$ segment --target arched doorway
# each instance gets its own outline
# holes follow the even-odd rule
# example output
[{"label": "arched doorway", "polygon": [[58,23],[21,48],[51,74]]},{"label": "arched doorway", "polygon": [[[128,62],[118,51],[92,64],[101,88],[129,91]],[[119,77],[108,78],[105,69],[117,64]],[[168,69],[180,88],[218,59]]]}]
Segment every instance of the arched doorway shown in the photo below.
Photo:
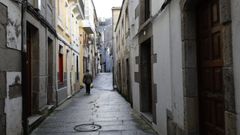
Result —
[{"label": "arched doorway", "polygon": [[225,135],[225,127],[224,110],[225,106],[224,97],[225,91],[224,93],[223,76],[223,69],[224,65],[223,60],[223,44],[222,35],[223,27],[221,23],[220,24],[220,19],[219,0],[203,0],[198,3],[197,8],[197,18],[196,16],[197,24],[197,49],[198,79],[198,83],[199,105],[200,129],[201,135]]},{"label": "arched doorway", "polygon": [[231,43],[231,19],[230,0],[181,0],[180,4],[182,8],[182,29],[183,53],[184,89],[184,108],[185,134],[214,135],[236,134],[236,123],[235,100],[233,78],[232,48]]}]

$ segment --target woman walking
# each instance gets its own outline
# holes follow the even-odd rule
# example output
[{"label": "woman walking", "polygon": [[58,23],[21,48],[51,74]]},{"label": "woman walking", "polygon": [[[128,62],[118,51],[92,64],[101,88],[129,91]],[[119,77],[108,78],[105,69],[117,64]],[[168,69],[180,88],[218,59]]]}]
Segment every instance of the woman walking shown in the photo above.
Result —
[{"label": "woman walking", "polygon": [[83,78],[83,82],[85,83],[86,89],[86,94],[88,94],[89,96],[90,92],[91,84],[93,80],[92,75],[90,74],[88,69],[87,68],[86,73]]}]

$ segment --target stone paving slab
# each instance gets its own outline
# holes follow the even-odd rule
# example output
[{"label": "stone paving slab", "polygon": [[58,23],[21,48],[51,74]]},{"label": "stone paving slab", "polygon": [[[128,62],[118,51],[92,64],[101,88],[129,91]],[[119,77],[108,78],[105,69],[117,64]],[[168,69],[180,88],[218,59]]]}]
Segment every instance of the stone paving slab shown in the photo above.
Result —
[{"label": "stone paving slab", "polygon": [[[128,102],[123,98],[117,92],[112,90],[112,74],[100,74],[94,81],[94,87],[91,91],[91,95],[85,95],[85,90],[81,90],[80,92],[57,108],[37,129],[33,131],[32,135],[156,135],[152,128],[147,124],[139,117],[134,112],[131,108]],[[73,129],[76,125],[90,123],[94,123],[102,126],[102,128],[95,132],[77,132]]]}]

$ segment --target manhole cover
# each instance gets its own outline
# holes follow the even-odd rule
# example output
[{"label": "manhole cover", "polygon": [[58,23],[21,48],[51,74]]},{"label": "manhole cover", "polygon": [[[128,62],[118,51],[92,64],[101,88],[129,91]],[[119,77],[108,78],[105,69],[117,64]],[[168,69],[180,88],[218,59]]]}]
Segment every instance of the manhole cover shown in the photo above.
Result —
[{"label": "manhole cover", "polygon": [[92,123],[90,124],[84,124],[78,125],[74,127],[74,130],[78,132],[91,132],[96,131],[102,128],[101,127],[101,126],[97,124]]}]

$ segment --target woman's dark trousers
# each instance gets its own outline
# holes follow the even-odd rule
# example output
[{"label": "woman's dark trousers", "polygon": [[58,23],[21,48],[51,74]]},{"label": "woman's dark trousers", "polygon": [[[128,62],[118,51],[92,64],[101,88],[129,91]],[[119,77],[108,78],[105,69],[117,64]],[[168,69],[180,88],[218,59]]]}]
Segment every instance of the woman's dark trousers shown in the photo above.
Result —
[{"label": "woman's dark trousers", "polygon": [[90,94],[90,84],[85,84],[86,86],[86,93],[89,94]]}]

